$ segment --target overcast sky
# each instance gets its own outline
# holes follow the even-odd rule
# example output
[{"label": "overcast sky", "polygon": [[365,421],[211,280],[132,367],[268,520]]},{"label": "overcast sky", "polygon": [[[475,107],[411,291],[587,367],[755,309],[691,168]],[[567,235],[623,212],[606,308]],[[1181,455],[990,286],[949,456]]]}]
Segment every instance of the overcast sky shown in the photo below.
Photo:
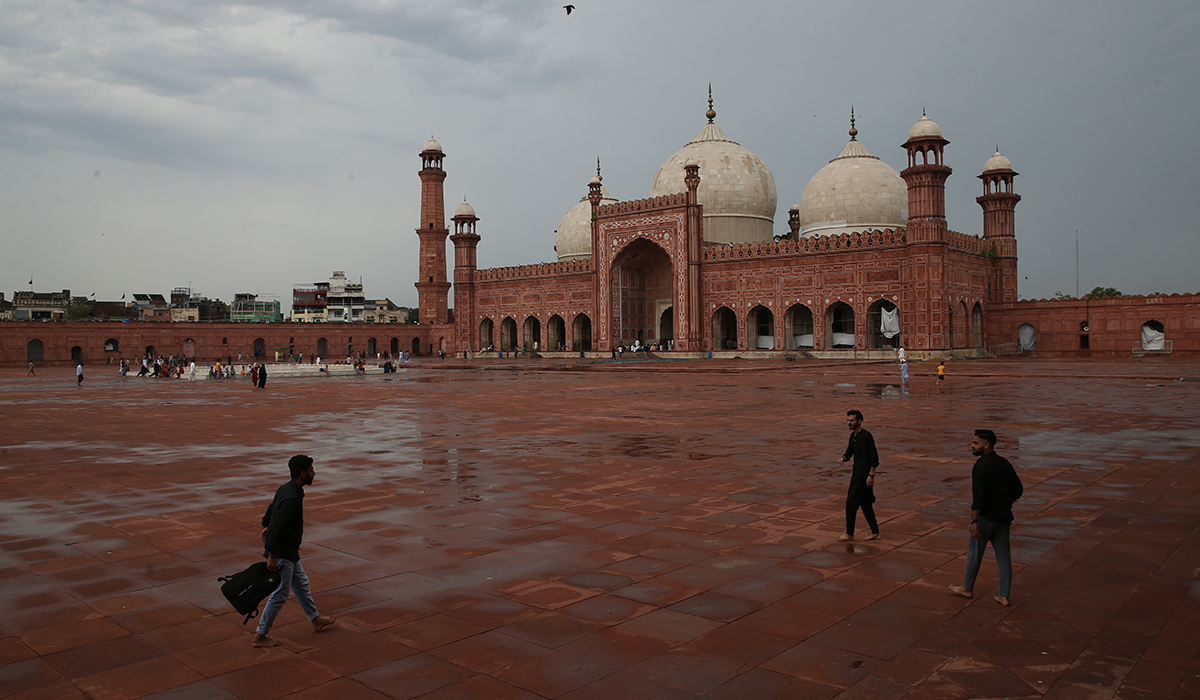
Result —
[{"label": "overcast sky", "polygon": [[901,144],[924,108],[949,139],[947,205],[950,228],[973,235],[982,233],[979,173],[996,146],[1015,163],[1021,297],[1038,298],[1075,290],[1075,236],[1080,240],[1080,287],[1114,286],[1127,293],[1196,292],[1200,241],[1195,220],[1200,142],[1193,133],[1200,110],[1200,2],[798,2],[671,0],[577,0],[569,18],[559,2],[435,0],[3,0],[0,35],[0,292],[64,290],[105,300],[187,286],[207,296],[230,300],[236,291],[278,296],[287,309],[293,284],[327,279],[335,269],[364,282],[366,295],[414,306],[419,216],[419,149],[432,132],[445,149],[447,214],[465,197],[478,212],[481,268],[551,261],[557,222],[583,196],[600,156],[606,187],[619,200],[646,197],[658,166],[700,131],[711,81],[719,126],[772,169],[780,197],[774,229],[787,232],[787,209],[815,173],[844,147],[851,103],[864,147],[900,171],[906,164]]}]

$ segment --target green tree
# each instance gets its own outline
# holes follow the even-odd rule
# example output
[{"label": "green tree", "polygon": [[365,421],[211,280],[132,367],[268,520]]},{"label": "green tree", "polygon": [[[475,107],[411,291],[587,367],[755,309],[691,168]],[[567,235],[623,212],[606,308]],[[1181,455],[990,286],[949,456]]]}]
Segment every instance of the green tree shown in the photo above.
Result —
[{"label": "green tree", "polygon": [[1121,297],[1125,295],[1114,287],[1104,287],[1098,286],[1083,296],[1090,298]]},{"label": "green tree", "polygon": [[73,302],[68,307],[66,311],[67,318],[71,320],[76,320],[93,317],[93,309],[90,304],[85,303]]}]

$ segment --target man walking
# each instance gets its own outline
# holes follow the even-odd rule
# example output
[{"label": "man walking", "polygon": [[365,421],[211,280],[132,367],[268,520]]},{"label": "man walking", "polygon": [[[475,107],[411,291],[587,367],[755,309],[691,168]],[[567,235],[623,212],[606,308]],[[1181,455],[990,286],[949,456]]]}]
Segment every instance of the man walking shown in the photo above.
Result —
[{"label": "man walking", "polygon": [[853,458],[853,469],[846,502],[846,532],[838,537],[838,541],[850,541],[854,539],[856,512],[861,509],[871,532],[864,540],[874,540],[881,537],[872,504],[876,501],[873,491],[874,478],[879,461],[874,439],[870,432],[862,428],[863,416],[859,410],[849,410],[847,414],[847,426],[851,432],[847,448],[839,463],[841,467]]},{"label": "man walking", "polygon": [[1023,494],[1023,485],[1010,462],[994,452],[997,437],[992,430],[976,429],[971,444],[971,451],[978,458],[972,470],[972,501],[969,527],[970,539],[963,586],[950,585],[950,593],[972,599],[974,586],[987,544],[991,543],[996,557],[999,571],[999,593],[993,599],[1006,608],[1010,605],[1012,569],[1009,537],[1011,524],[1013,520],[1012,505]]},{"label": "man walking", "polygon": [[291,479],[278,488],[271,504],[262,518],[263,530],[261,534],[269,571],[280,571],[280,585],[268,598],[251,644],[256,647],[268,647],[280,645],[280,641],[268,636],[276,616],[288,598],[288,588],[294,591],[305,615],[317,633],[336,622],[336,617],[319,614],[312,597],[308,579],[300,562],[299,550],[303,534],[303,510],[304,486],[312,485],[315,474],[312,458],[305,455],[295,455],[288,462]]},{"label": "man walking", "polygon": [[84,378],[82,364],[78,363],[76,368],[77,380],[77,386],[81,385]]}]

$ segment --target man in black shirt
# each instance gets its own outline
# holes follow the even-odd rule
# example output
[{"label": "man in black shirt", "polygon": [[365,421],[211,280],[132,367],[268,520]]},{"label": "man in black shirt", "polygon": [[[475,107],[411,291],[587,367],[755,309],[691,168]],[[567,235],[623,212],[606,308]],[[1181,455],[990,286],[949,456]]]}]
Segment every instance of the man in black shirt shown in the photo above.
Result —
[{"label": "man in black shirt", "polygon": [[312,597],[308,579],[301,565],[299,553],[303,535],[303,487],[312,484],[315,474],[312,458],[305,455],[296,455],[289,460],[290,480],[278,488],[273,500],[262,519],[263,530],[261,534],[269,571],[280,571],[280,585],[268,598],[252,641],[254,647],[268,647],[280,645],[280,641],[268,636],[276,616],[287,600],[289,587],[294,592],[307,618],[311,621],[314,631],[318,632],[336,622],[336,617],[319,614]]},{"label": "man in black shirt", "polygon": [[978,457],[972,471],[972,497],[969,549],[963,586],[949,586],[953,594],[968,598],[973,597],[973,589],[987,544],[991,542],[997,560],[999,572],[999,595],[993,597],[1004,608],[1010,605],[1012,569],[1009,537],[1011,524],[1013,520],[1012,505],[1023,494],[1023,485],[1010,462],[994,452],[994,446],[997,438],[992,430],[981,429],[975,431],[971,444],[972,453]]},{"label": "man in black shirt", "polygon": [[863,416],[859,410],[849,410],[847,414],[847,426],[851,432],[847,449],[839,462],[840,466],[853,459],[852,475],[848,491],[846,505],[846,532],[838,537],[838,541],[850,541],[854,538],[856,514],[860,507],[872,533],[863,540],[873,540],[881,537],[872,505],[875,501],[873,486],[876,471],[879,461],[874,439],[870,432],[862,428]]}]

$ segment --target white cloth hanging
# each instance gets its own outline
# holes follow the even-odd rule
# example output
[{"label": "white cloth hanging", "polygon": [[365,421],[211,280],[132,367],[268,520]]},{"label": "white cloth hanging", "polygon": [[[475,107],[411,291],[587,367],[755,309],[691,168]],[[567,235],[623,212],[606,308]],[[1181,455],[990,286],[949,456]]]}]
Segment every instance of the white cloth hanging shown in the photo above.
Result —
[{"label": "white cloth hanging", "polygon": [[1143,350],[1163,350],[1165,347],[1165,333],[1156,330],[1148,324],[1144,324],[1141,330],[1142,342],[1141,346]]},{"label": "white cloth hanging", "polygon": [[894,308],[890,310],[884,309],[881,310],[881,318],[880,331],[884,337],[890,339],[897,335],[900,331],[898,308]]},{"label": "white cloth hanging", "polygon": [[1021,351],[1036,351],[1036,329],[1030,324],[1023,324],[1018,329],[1018,344]]}]

